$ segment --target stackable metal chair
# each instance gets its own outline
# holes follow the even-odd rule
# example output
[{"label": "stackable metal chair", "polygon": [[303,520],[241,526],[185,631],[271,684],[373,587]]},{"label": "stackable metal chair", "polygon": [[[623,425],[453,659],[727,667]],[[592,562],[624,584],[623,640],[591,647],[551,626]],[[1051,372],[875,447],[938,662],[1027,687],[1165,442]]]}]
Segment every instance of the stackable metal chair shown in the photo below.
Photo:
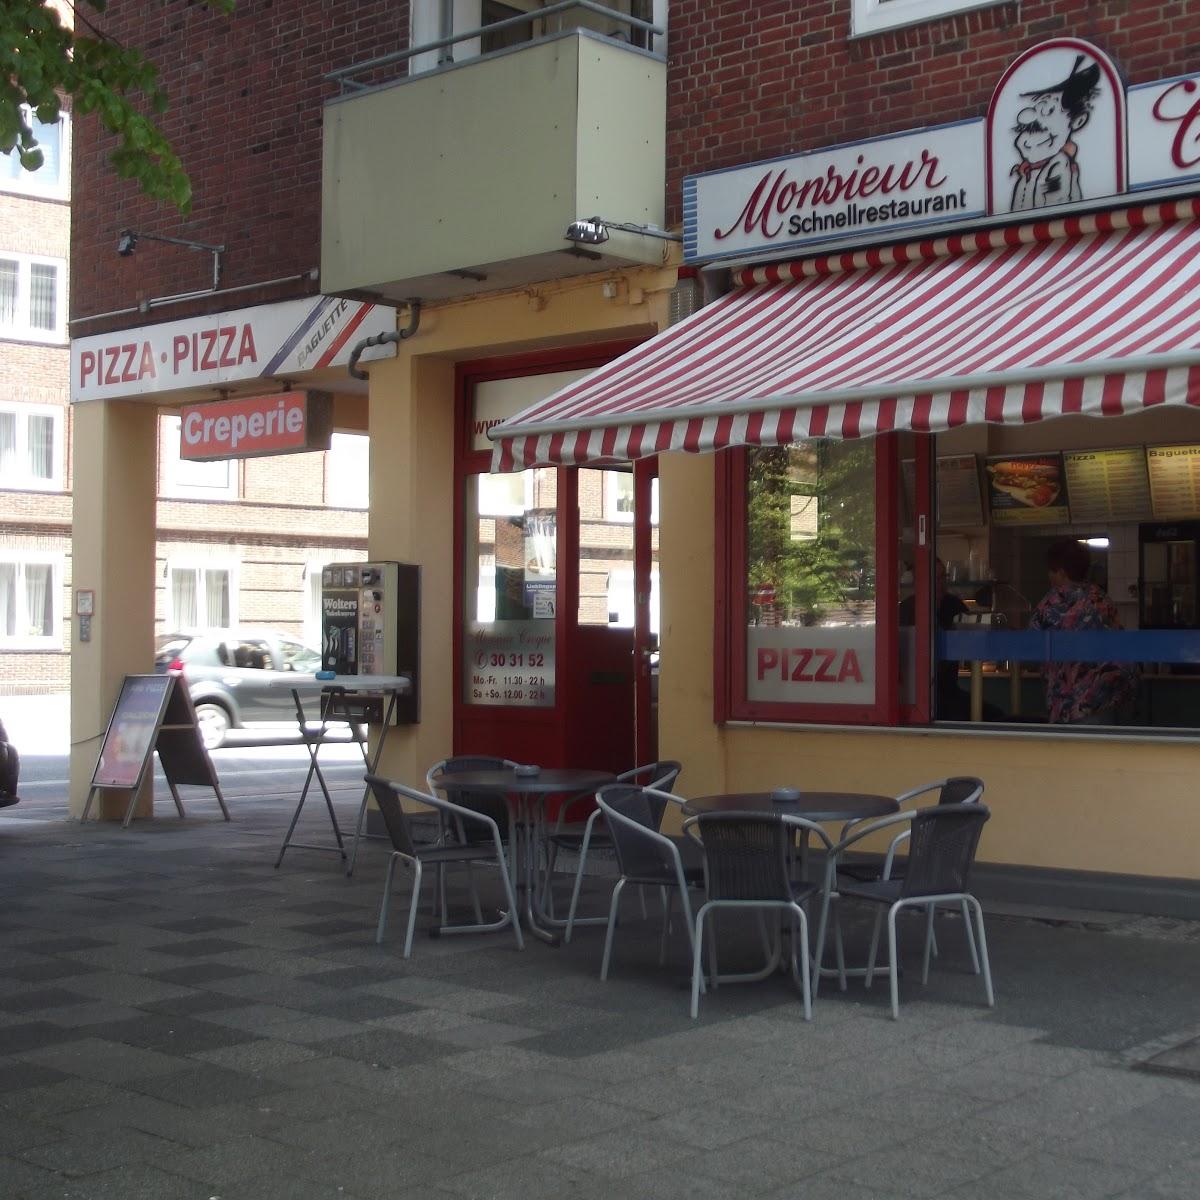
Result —
[{"label": "stackable metal chair", "polygon": [[[818,936],[817,957],[820,962],[831,901],[846,896],[880,905],[868,954],[866,986],[872,983],[882,921],[886,907],[892,1015],[898,1020],[899,1012],[896,918],[901,909],[915,907],[926,911],[926,931],[921,984],[928,982],[932,940],[929,934],[937,905],[955,904],[966,914],[968,931],[974,916],[973,963],[975,973],[983,975],[988,1006],[995,1006],[981,905],[967,888],[982,828],[991,815],[984,804],[977,802],[936,806],[898,814],[858,826],[829,851],[826,868],[826,891]],[[895,828],[909,824],[909,854],[903,877],[860,882],[838,877],[839,859],[849,847],[880,831]],[[840,983],[845,986],[844,971]]]},{"label": "stackable metal chair", "polygon": [[[804,818],[782,814],[710,813],[688,819],[684,829],[698,834],[704,850],[707,878],[706,900],[697,913],[693,950],[691,1017],[696,1018],[703,981],[700,947],[704,944],[704,923],[709,914],[720,908],[778,910],[788,916],[799,931],[799,947],[793,937],[790,962],[793,979],[802,994],[805,1020],[810,1020],[812,1013],[807,915],[801,904],[820,891],[818,884],[794,878],[793,868],[797,832],[804,838],[814,834],[827,849],[833,844],[821,826]],[[718,975],[710,940],[711,984],[763,980],[776,971],[782,956],[782,932],[777,931],[773,940],[767,934],[764,922],[760,924],[769,958],[762,971],[733,975]]]},{"label": "stackable metal chair", "polygon": [[[570,942],[576,924],[600,924],[605,922],[605,917],[579,918],[577,912],[588,856],[592,851],[613,855],[613,838],[605,825],[599,807],[593,809],[582,826],[568,824],[566,818],[570,809],[590,796],[577,796],[565,802],[559,812],[555,827],[548,837],[547,860],[544,890],[550,900],[555,863],[560,850],[574,851],[578,857],[563,942]],[[660,794],[670,794],[682,769],[681,764],[673,760],[662,760],[641,765],[617,776],[615,783],[649,788]],[[668,804],[651,798],[651,807],[658,812],[657,829]],[[643,916],[647,915],[643,899]],[[676,803],[680,803],[676,797],[670,797]]]},{"label": "stackable metal chair", "polygon": [[659,831],[662,813],[673,798],[668,794],[649,788],[615,784],[601,789],[596,795],[596,801],[607,822],[620,874],[613,888],[600,973],[601,980],[607,980],[621,895],[627,883],[666,889],[659,959],[664,964],[674,897],[678,894],[689,940],[694,938],[693,917],[688,889],[704,887],[703,853],[692,838],[667,836]]},{"label": "stackable metal chair", "polygon": [[[903,807],[908,801],[937,792],[936,804],[940,806],[977,803],[981,801],[985,788],[983,781],[975,777],[958,776],[936,781],[911,789],[897,797],[897,802]],[[870,862],[842,863],[838,869],[838,876],[853,882],[870,882],[882,879],[896,880],[903,877],[906,867],[905,860],[896,858],[897,851],[909,841],[911,829],[905,828],[892,839],[882,863]],[[975,972],[979,971],[978,954],[965,900],[960,910]],[[931,952],[935,957],[938,952],[936,936],[931,919],[926,929]],[[841,838],[845,839],[855,823],[850,823],[842,828]]]},{"label": "stackable metal chair", "polygon": [[[379,776],[368,775],[365,780],[373,792],[393,848],[389,861],[375,940],[382,943],[386,924],[396,862],[401,861],[411,868],[414,874],[403,953],[407,959],[411,952],[424,866],[433,865],[441,871],[450,866],[486,863],[499,871],[508,907],[507,912],[497,922],[442,926],[441,933],[491,932],[511,924],[518,949],[524,948],[516,900],[507,867],[505,850],[497,823],[490,817]],[[425,845],[414,842],[407,817],[401,803],[402,796],[433,808],[449,821],[481,830],[481,836],[460,844]]]},{"label": "stackable metal chair", "polygon": [[[504,798],[493,793],[473,792],[469,789],[447,785],[441,780],[444,774],[457,771],[513,769],[519,764],[503,757],[483,755],[459,755],[440,760],[426,772],[426,788],[429,793],[441,792],[451,803],[489,817],[494,821],[504,842],[509,843],[509,817],[507,804]],[[442,813],[439,842],[465,844],[486,840],[486,832],[475,824],[446,818]],[[475,880],[468,864],[468,881],[477,922],[483,921]],[[438,898],[445,913],[445,871],[438,869]],[[515,861],[509,861],[510,874],[515,874]]]}]

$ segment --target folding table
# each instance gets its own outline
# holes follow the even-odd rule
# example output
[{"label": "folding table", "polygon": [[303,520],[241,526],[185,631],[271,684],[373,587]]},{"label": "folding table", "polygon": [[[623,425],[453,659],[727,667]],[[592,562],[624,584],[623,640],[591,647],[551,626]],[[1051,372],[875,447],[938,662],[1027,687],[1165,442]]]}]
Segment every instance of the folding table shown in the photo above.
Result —
[{"label": "folding table", "polygon": [[[338,852],[346,860],[345,845],[327,785],[318,760],[319,749],[325,743],[328,726],[333,721],[348,721],[353,724],[379,724],[380,734],[372,752],[365,738],[358,742],[367,774],[376,774],[399,697],[411,693],[412,681],[410,675],[338,675],[330,679],[318,679],[315,675],[298,673],[289,677],[267,681],[266,687],[291,691],[302,740],[310,756],[310,764],[299,800],[275,864],[278,868],[287,849],[296,848]],[[315,778],[323,795],[337,845],[295,842],[291,839]],[[304,709],[304,698],[320,700],[320,714],[316,730],[312,728]],[[354,847],[356,852],[370,789],[365,787],[356,827]]]}]

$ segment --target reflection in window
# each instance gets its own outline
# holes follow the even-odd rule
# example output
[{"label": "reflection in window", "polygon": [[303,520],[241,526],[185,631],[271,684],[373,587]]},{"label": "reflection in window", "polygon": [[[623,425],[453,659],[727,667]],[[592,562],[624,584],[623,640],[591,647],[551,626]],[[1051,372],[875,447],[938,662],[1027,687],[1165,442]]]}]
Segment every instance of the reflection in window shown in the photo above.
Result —
[{"label": "reflection in window", "polygon": [[554,633],[557,608],[557,469],[543,468],[518,474],[472,475],[466,482],[463,593],[464,620],[463,697],[466,703],[502,706],[542,707],[554,704]]},{"label": "reflection in window", "polygon": [[814,440],[799,445],[758,449],[750,454],[747,481],[747,580],[752,624],[853,625],[875,622],[875,564],[874,443],[867,441]]},{"label": "reflection in window", "polygon": [[816,706],[871,705],[875,703],[875,444],[871,441],[814,440],[791,446],[761,449],[748,454],[746,485],[746,589],[745,694],[750,702]]}]

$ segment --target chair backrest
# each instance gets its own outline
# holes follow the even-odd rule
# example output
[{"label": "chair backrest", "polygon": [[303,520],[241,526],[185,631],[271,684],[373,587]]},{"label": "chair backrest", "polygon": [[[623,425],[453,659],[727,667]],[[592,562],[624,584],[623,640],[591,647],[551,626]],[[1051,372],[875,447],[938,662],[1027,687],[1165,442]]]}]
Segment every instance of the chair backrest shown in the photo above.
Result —
[{"label": "chair backrest", "polygon": [[970,804],[981,801],[985,785],[981,780],[975,777],[963,777],[949,777],[941,784],[937,804],[942,805]]},{"label": "chair backrest", "polygon": [[671,792],[683,766],[676,760],[661,760],[640,765],[617,776],[617,782],[653,788],[665,792]]},{"label": "chair backrest", "polygon": [[[503,833],[507,830],[508,814],[507,803],[503,797],[489,792],[474,792],[468,789],[450,786],[441,783],[439,777],[444,772],[495,770],[511,768],[516,765],[513,761],[498,756],[476,755],[460,755],[445,759],[431,767],[427,774],[427,785],[431,791],[437,789],[443,791],[448,799],[461,806],[483,814],[493,819]],[[464,837],[469,842],[486,839],[490,837],[482,827],[473,825],[464,830]]]},{"label": "chair backrest", "polygon": [[385,778],[368,774],[365,778],[372,791],[384,822],[387,834],[394,850],[412,857],[416,857],[416,849],[409,828],[407,816],[404,812],[400,802],[401,791],[420,799],[421,793],[405,789]]},{"label": "chair backrest", "polygon": [[981,802],[952,806],[944,805],[920,810],[912,818],[908,863],[901,891],[903,897],[960,893],[968,890],[969,878],[983,826],[990,817],[990,811]]},{"label": "chair backrest", "polygon": [[789,834],[781,816],[773,814],[713,813],[700,815],[696,822],[704,849],[707,868],[708,896],[709,900],[791,900],[792,894],[788,865],[789,851]]},{"label": "chair backrest", "polygon": [[674,878],[674,859],[658,829],[659,812],[644,788],[625,784],[613,784],[603,788],[596,794],[597,803],[605,815],[620,873],[628,878]]}]

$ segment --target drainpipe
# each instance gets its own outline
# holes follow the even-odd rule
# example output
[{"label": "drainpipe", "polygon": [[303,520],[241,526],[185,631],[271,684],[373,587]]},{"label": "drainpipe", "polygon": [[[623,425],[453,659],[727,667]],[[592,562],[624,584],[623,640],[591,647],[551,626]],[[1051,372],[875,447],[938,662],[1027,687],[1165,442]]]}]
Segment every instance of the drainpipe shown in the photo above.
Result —
[{"label": "drainpipe", "polygon": [[409,324],[405,329],[390,331],[363,339],[354,346],[348,364],[348,372],[354,379],[365,380],[369,378],[368,373],[357,365],[361,354],[368,348],[380,345],[395,344],[412,336],[417,331],[420,322],[421,306],[420,298],[407,301],[410,312]]},{"label": "drainpipe", "polygon": [[[439,13],[439,29],[438,36],[439,40],[448,40],[453,37],[454,29],[454,0],[440,0]],[[450,65],[454,63],[453,47],[450,43],[440,49],[438,57],[438,66]]]}]

